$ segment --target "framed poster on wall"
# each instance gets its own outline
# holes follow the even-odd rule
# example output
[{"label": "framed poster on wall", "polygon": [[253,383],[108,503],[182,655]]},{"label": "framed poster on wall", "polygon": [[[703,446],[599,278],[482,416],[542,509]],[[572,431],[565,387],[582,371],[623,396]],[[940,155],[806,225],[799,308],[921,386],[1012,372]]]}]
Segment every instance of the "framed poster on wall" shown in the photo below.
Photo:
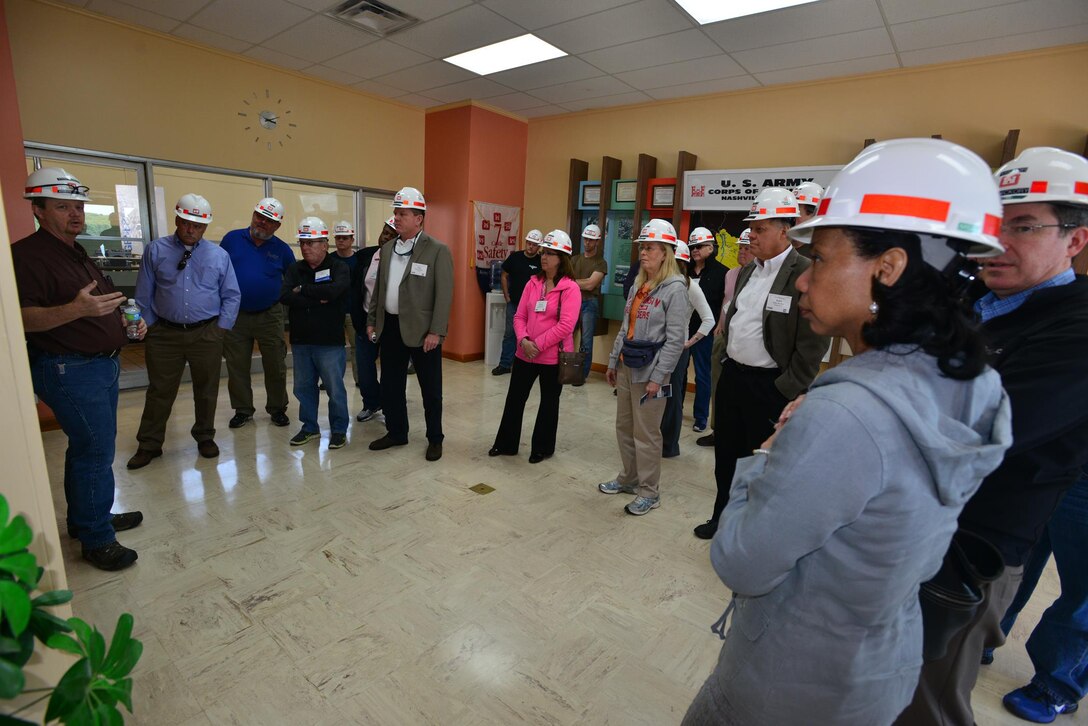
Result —
[{"label": "framed poster on wall", "polygon": [[675,190],[675,185],[657,185],[652,187],[651,198],[651,207],[658,208],[671,208],[674,206]]},{"label": "framed poster on wall", "polygon": [[581,182],[580,197],[580,209],[597,208],[600,204],[601,190],[599,182]]}]

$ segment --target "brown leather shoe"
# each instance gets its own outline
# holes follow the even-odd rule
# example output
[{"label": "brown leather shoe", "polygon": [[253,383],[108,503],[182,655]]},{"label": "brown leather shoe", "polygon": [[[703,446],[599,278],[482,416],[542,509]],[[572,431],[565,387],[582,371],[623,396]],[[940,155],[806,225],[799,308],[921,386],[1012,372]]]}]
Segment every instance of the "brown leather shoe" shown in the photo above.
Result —
[{"label": "brown leather shoe", "polygon": [[157,451],[142,449],[138,449],[136,453],[129,459],[126,465],[129,470],[133,470],[142,468],[148,465],[153,459],[162,456],[162,450]]},{"label": "brown leather shoe", "polygon": [[215,458],[219,456],[219,448],[213,440],[198,441],[198,451],[200,455],[205,458]]}]

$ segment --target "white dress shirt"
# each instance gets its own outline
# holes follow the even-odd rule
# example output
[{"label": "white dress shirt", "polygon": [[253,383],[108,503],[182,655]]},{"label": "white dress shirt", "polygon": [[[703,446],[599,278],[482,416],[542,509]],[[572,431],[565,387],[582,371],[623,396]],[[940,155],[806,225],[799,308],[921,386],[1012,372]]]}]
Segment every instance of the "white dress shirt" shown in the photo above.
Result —
[{"label": "white dress shirt", "polygon": [[389,274],[389,279],[386,284],[385,297],[385,312],[391,314],[399,314],[399,287],[407,270],[410,256],[418,239],[418,235],[406,241],[398,238],[393,244],[392,254],[390,255]]},{"label": "white dress shirt", "polygon": [[729,324],[727,344],[727,357],[742,365],[764,368],[774,368],[778,366],[765,347],[763,331],[763,314],[772,285],[792,247],[788,246],[785,250],[777,256],[767,261],[755,260],[755,267],[747,282],[739,294],[735,296],[736,312]]}]

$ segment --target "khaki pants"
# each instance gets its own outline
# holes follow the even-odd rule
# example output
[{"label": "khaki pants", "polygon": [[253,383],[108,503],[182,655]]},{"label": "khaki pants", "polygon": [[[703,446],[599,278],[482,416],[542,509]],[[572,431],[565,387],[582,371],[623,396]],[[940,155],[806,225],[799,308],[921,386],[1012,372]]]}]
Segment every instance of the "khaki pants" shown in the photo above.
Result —
[{"label": "khaki pants", "polygon": [[165,429],[179,388],[186,363],[190,369],[194,399],[195,421],[190,432],[197,442],[213,439],[215,432],[214,422],[219,385],[224,333],[215,320],[205,325],[188,330],[175,329],[158,322],[150,328],[145,338],[145,356],[149,382],[145,398],[145,406],[137,436],[139,450],[161,451],[165,435]]},{"label": "khaki pants", "polygon": [[617,368],[617,408],[616,421],[617,439],[622,467],[616,481],[625,486],[638,486],[638,496],[658,499],[662,446],[661,423],[666,404],[666,398],[648,399],[640,405],[639,401],[645,393],[646,383],[632,383],[629,367],[621,363]]},{"label": "khaki pants", "polygon": [[255,410],[251,380],[251,373],[253,346],[256,340],[261,356],[266,396],[266,413],[285,412],[288,406],[286,383],[286,356],[287,348],[284,338],[284,317],[283,306],[277,303],[268,310],[256,313],[240,312],[234,328],[225,334],[223,350],[228,372],[228,388],[231,406],[237,412],[252,416]]},{"label": "khaki pants", "polygon": [[711,357],[711,411],[709,424],[712,432],[716,429],[716,392],[718,383],[722,370],[721,360],[726,356],[726,335],[715,335],[712,348]]}]

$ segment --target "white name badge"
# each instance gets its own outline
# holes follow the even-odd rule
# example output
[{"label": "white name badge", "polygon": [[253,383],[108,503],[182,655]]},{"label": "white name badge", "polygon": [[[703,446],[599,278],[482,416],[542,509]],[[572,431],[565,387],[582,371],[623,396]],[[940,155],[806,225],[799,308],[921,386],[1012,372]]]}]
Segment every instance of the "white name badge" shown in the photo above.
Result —
[{"label": "white name badge", "polygon": [[535,305],[535,312],[545,312],[547,307],[547,301],[542,299],[537,301]]},{"label": "white name badge", "polygon": [[425,277],[427,276],[428,265],[421,263],[412,263],[411,268],[411,274],[416,276]]},{"label": "white name badge", "polygon": [[316,271],[315,276],[315,283],[322,282],[328,282],[331,278],[331,269],[325,269]]},{"label": "white name badge", "polygon": [[790,296],[771,293],[768,296],[765,309],[771,312],[789,313],[791,307],[792,299]]}]

